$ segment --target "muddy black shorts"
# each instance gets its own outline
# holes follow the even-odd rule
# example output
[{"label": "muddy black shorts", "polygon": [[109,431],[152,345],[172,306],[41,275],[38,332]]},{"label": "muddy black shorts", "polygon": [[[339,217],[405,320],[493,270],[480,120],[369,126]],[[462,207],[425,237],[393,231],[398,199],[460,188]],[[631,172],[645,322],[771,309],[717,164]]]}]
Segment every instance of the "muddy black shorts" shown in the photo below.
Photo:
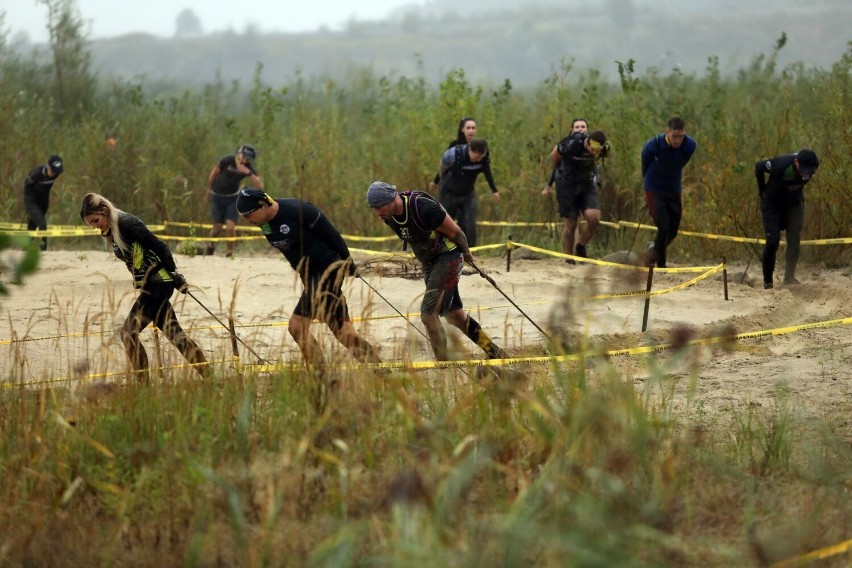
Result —
[{"label": "muddy black shorts", "polygon": [[341,268],[330,268],[320,273],[312,273],[307,278],[304,290],[293,312],[294,315],[318,320],[325,323],[334,331],[338,330],[344,322],[349,321],[348,307],[342,290],[343,278],[346,272]]},{"label": "muddy black shorts", "polygon": [[230,220],[236,223],[238,219],[238,213],[236,208],[237,194],[231,195],[223,195],[212,193],[210,196],[210,206],[212,222],[216,224],[224,224],[226,220]]},{"label": "muddy black shorts", "polygon": [[464,262],[462,254],[458,252],[439,255],[423,266],[426,289],[421,305],[421,314],[435,313],[441,315],[463,308],[463,304],[458,289],[458,285]]},{"label": "muddy black shorts", "polygon": [[558,179],[556,182],[556,193],[560,217],[572,219],[577,219],[580,213],[589,209],[595,209],[599,210],[601,207],[600,198],[597,187],[593,179],[583,180],[566,180]]}]

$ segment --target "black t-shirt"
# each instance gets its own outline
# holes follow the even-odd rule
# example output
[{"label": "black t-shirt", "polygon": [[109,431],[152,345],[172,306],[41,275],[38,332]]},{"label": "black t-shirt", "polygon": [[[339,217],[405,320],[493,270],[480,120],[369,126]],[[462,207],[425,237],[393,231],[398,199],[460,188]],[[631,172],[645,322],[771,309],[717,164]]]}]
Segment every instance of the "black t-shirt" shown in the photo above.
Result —
[{"label": "black t-shirt", "polygon": [[428,262],[438,255],[450,252],[459,252],[457,246],[444,235],[437,231],[447,216],[446,210],[428,194],[416,191],[400,192],[404,207],[403,213],[398,216],[394,216],[384,221],[401,239],[409,244],[413,253],[422,262]]},{"label": "black t-shirt", "polygon": [[218,162],[220,171],[214,180],[211,188],[213,193],[221,195],[234,195],[239,191],[241,182],[244,178],[257,173],[251,164],[246,165],[251,174],[244,174],[237,170],[236,155],[225,155]]},{"label": "black t-shirt", "polygon": [[322,274],[334,262],[347,259],[351,256],[345,241],[337,230],[322,212],[312,203],[296,198],[275,199],[279,206],[279,213],[267,223],[260,227],[269,243],[283,254],[293,269],[300,273],[304,281],[305,276]]},{"label": "black t-shirt", "polygon": [[585,148],[585,141],[589,135],[581,132],[575,132],[562,139],[557,146],[557,152],[562,156],[556,169],[555,176],[557,180],[589,180],[594,178],[596,173],[596,157]]}]

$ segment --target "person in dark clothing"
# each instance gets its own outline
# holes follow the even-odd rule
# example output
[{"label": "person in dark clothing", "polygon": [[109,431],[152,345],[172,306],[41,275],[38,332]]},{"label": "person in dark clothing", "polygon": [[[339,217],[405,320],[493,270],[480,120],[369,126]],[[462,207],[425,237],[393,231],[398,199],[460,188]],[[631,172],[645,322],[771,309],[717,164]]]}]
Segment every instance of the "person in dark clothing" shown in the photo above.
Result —
[{"label": "person in dark clothing", "polygon": [[478,322],[465,312],[458,288],[463,262],[474,262],[465,234],[444,208],[429,194],[417,191],[397,192],[396,187],[381,181],[375,181],[368,189],[367,202],[377,216],[381,218],[402,240],[410,245],[412,251],[423,267],[426,290],[421,303],[421,319],[426,329],[436,360],[448,360],[447,336],[438,316],[442,315],[483,350],[490,359],[505,358],[503,352],[481,328]]},{"label": "person in dark clothing", "polygon": [[[470,143],[476,137],[477,125],[476,121],[471,117],[463,117],[460,121],[458,126],[456,138],[450,141],[447,147],[449,149],[455,146]],[[429,190],[433,193],[437,190],[441,179],[440,169],[436,174],[434,180],[430,183]]]},{"label": "person in dark clothing", "polygon": [[147,378],[148,360],[147,353],[139,338],[140,332],[152,322],[159,328],[203,377],[207,374],[207,361],[200,347],[188,337],[180,325],[169,300],[176,288],[185,294],[188,286],[182,275],[177,272],[174,259],[167,245],[153,234],[140,219],[115,207],[109,200],[96,193],[88,193],[83,198],[80,216],[87,225],[100,230],[105,242],[111,246],[116,257],[125,263],[133,278],[133,284],[140,292],[121,328],[120,335],[133,369],[140,372],[140,378]]},{"label": "person in dark clothing", "polygon": [[762,269],[765,289],[773,289],[773,276],[776,260],[776,254],[780,244],[780,233],[785,230],[787,245],[784,284],[798,284],[795,273],[800,251],[801,234],[804,222],[804,186],[811,180],[819,165],[819,159],[814,151],[806,147],[793,154],[783,155],[758,161],[755,165],[755,174],[759,191],[760,207],[765,234],[765,244],[762,255]]},{"label": "person in dark clothing", "polygon": [[[609,145],[605,134],[599,130],[587,133],[578,128],[560,141],[553,149],[550,155],[553,166],[559,212],[564,222],[564,226],[561,237],[563,252],[585,258],[588,254],[586,248],[599,226],[601,215],[600,197],[598,192],[599,162],[608,155]],[[574,241],[580,212],[586,220],[585,228],[581,233],[575,248]],[[566,261],[573,263],[573,258]]]},{"label": "person in dark clothing", "polygon": [[[578,132],[588,133],[588,121],[584,118],[573,118],[571,125],[571,134]],[[542,192],[542,196],[547,196],[554,191],[552,189],[556,180],[556,174],[557,168],[554,167],[551,171],[551,174],[547,185]]]},{"label": "person in dark clothing", "polygon": [[[252,164],[256,158],[256,151],[254,147],[247,144],[242,144],[234,155],[228,155],[221,157],[210,173],[205,197],[210,203],[213,227],[210,234],[212,238],[219,237],[222,233],[224,225],[226,237],[234,237],[238,215],[236,209],[236,201],[241,182],[244,178],[249,177],[250,185],[263,190],[263,184]],[[232,257],[236,241],[227,241],[226,256]],[[212,255],[215,250],[216,242],[209,242],[205,254]]]},{"label": "person in dark clothing", "polygon": [[693,138],[685,134],[685,124],[682,118],[675,116],[668,121],[665,132],[657,135],[646,142],[641,153],[641,165],[648,209],[657,229],[657,234],[650,251],[650,261],[655,262],[658,267],[665,268],[667,260],[667,248],[677,236],[682,216],[682,175],[683,169],[697,149],[697,143]]},{"label": "person in dark clothing", "polygon": [[311,320],[316,319],[327,324],[339,342],[345,346],[359,362],[376,363],[381,361],[372,346],[357,333],[352,325],[342,287],[344,276],[358,274],[345,241],[327,217],[312,203],[294,198],[274,199],[257,188],[244,188],[238,192],[236,207],[240,215],[250,223],[259,227],[269,243],[283,254],[304,285],[304,290],[289,320],[288,331],[296,342],[306,362],[322,366],[323,360],[318,343],[310,332]]},{"label": "person in dark clothing", "polygon": [[478,207],[475,192],[475,180],[480,173],[484,174],[491,190],[495,202],[499,202],[500,194],[494,182],[490,167],[490,160],[487,140],[474,138],[470,143],[457,145],[449,149],[443,154],[440,167],[440,178],[439,201],[465,234],[470,247],[475,246],[477,241],[476,224]]},{"label": "person in dark clothing", "polygon": [[[51,190],[56,180],[64,171],[63,160],[59,155],[53,155],[48,158],[46,165],[36,167],[29,172],[24,181],[23,198],[24,207],[28,217],[27,230],[47,230],[46,214],[48,210]],[[47,239],[43,237],[40,247],[42,251],[47,250]]]}]

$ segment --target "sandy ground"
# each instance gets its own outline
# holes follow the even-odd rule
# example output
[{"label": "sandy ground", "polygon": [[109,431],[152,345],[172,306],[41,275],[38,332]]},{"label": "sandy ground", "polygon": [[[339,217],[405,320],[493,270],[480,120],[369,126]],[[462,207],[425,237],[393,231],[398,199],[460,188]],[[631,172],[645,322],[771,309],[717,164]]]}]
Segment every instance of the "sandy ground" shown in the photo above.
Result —
[{"label": "sandy ground", "polygon": [[[467,268],[460,286],[465,305],[491,335],[515,357],[545,355],[543,336],[530,320],[553,336],[586,337],[592,345],[614,349],[669,342],[680,337],[710,337],[725,332],[744,333],[852,317],[852,278],[849,270],[824,270],[801,265],[797,275],[802,284],[767,291],[757,288],[759,267],[753,265],[741,284],[744,266],[728,266],[729,299],[725,301],[721,272],[680,291],[652,297],[646,333],[641,332],[645,298],[636,296],[592,300],[590,296],[644,289],[646,272],[585,265],[572,266],[553,258],[523,258],[517,253],[508,272],[505,258],[478,258],[478,265],[494,279],[500,290]],[[693,350],[686,359],[668,351],[649,355],[613,357],[608,361],[639,388],[654,388],[655,368],[674,381],[672,387],[682,398],[681,403],[709,416],[748,406],[771,408],[788,395],[802,412],[824,419],[852,440],[852,372],[852,325],[833,326],[740,340],[728,348],[706,346]],[[92,381],[104,375],[121,379],[128,363],[115,334],[135,297],[127,270],[106,252],[47,251],[39,271],[0,302],[6,324],[0,336],[0,376],[6,382],[52,384],[74,377]],[[234,318],[238,336],[269,361],[299,362],[299,354],[285,327],[302,287],[280,253],[272,251],[233,258],[175,256],[179,269],[188,279],[195,297],[221,319]],[[432,357],[416,315],[408,323],[393,310],[417,312],[423,288],[420,279],[402,278],[400,264],[369,262],[363,271],[367,284],[357,279],[347,281],[348,300],[356,328],[377,347],[386,361],[429,361]],[[230,365],[232,350],[228,333],[191,297],[176,294],[173,298],[181,324],[203,346],[209,359]],[[143,333],[152,364],[179,365],[184,361],[162,336],[158,354],[152,330]],[[333,360],[346,363],[353,361],[319,323],[314,328]],[[654,289],[667,288],[692,279],[697,274],[655,273]],[[451,333],[459,349],[478,359],[479,350],[458,333]],[[526,317],[501,294],[501,289],[530,317]],[[252,362],[253,356],[241,347],[242,362]],[[362,264],[373,257],[354,255]],[[182,368],[165,373],[187,373]]]}]

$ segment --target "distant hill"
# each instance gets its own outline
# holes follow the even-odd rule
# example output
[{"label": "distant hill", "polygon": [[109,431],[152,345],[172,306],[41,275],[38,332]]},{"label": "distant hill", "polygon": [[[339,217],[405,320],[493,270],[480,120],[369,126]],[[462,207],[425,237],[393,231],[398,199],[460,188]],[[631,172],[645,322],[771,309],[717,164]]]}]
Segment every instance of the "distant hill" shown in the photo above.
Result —
[{"label": "distant hill", "polygon": [[216,80],[250,82],[257,62],[263,63],[263,81],[274,86],[288,83],[298,76],[343,78],[362,68],[384,75],[423,75],[429,82],[438,82],[453,68],[463,68],[473,81],[499,83],[508,78],[517,86],[539,84],[561,60],[574,61],[574,69],[597,69],[606,77],[615,77],[617,60],[635,59],[640,74],[654,67],[665,73],[676,67],[687,73],[703,71],[710,56],[717,56],[723,73],[743,67],[760,54],[768,54],[783,31],[790,39],[778,58],[782,66],[799,60],[809,66],[828,66],[840,59],[852,37],[852,3],[845,0],[815,0],[808,3],[769,0],[693,2],[656,2],[640,0],[607,0],[596,2],[537,0],[519,5],[516,0],[490,0],[487,10],[479,4],[434,0],[421,7],[414,5],[398,9],[386,22],[350,22],[344,31],[295,34],[220,33],[188,38],[161,39],[141,33],[92,42],[93,64],[100,72],[128,79],[144,77],[147,81],[203,84]]}]

